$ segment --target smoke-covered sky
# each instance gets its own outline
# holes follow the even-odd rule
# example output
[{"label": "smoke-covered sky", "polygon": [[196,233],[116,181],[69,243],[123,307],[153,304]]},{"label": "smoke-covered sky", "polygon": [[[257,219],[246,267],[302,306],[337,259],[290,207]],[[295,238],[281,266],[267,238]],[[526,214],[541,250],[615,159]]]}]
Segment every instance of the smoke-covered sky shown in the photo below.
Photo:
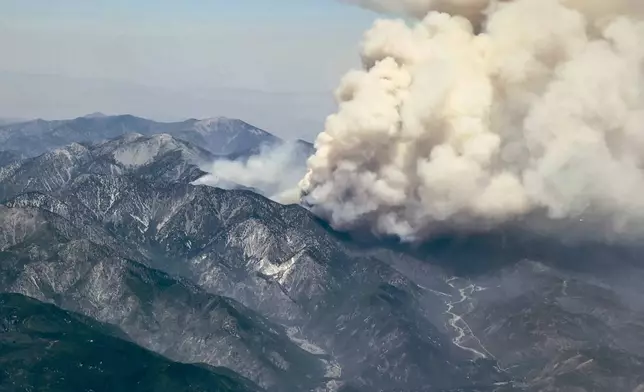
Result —
[{"label": "smoke-covered sky", "polygon": [[395,19],[378,20],[366,34],[361,50],[364,69],[347,73],[336,93],[340,110],[328,118],[325,131],[316,140],[317,153],[309,162],[309,172],[301,183],[305,202],[340,230],[368,226],[375,232],[419,241],[441,230],[478,230],[508,224],[519,224],[524,227],[618,240],[644,237],[644,21],[644,4],[639,0],[351,0],[361,6],[402,14],[417,21],[410,23]]},{"label": "smoke-covered sky", "polygon": [[357,48],[363,31],[375,17],[373,13],[332,0],[212,0],[208,1],[142,0],[0,0],[0,117],[34,117],[57,118],[75,116],[97,111],[110,113],[127,112],[159,119],[172,119],[221,115],[243,118],[282,136],[296,136],[310,139],[322,129],[323,119],[334,108],[331,93],[345,69],[359,64]]}]

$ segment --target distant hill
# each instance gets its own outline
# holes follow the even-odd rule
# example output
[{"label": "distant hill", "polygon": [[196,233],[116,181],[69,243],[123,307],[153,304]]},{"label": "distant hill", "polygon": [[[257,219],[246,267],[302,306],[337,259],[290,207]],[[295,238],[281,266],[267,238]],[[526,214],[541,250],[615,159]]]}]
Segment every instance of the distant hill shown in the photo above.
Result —
[{"label": "distant hill", "polygon": [[25,122],[26,121],[25,119],[11,118],[0,118],[0,126],[3,125],[21,122]]},{"label": "distant hill", "polygon": [[128,115],[108,116],[101,113],[95,113],[70,120],[59,120],[49,121],[40,119],[8,124],[0,122],[0,145],[3,150],[13,150],[28,156],[36,156],[53,149],[65,146],[71,143],[93,143],[115,138],[131,132],[149,136],[156,134],[168,134],[202,147],[217,155],[225,155],[234,154],[253,149],[265,144],[280,143],[281,139],[265,131],[240,120],[221,117],[202,120],[192,119],[180,122],[165,123]]}]

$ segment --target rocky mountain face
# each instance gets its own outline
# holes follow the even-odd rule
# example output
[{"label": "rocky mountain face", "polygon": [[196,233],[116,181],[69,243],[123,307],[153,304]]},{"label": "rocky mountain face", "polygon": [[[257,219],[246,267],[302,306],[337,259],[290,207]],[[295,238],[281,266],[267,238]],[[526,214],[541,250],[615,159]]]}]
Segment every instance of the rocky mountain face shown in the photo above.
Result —
[{"label": "rocky mountain face", "polygon": [[33,157],[53,149],[63,147],[71,143],[94,143],[116,138],[133,132],[148,136],[159,134],[169,134],[203,148],[216,155],[230,155],[257,148],[261,145],[279,143],[280,139],[269,133],[237,119],[231,119],[223,117],[201,120],[192,119],[173,123],[162,123],[129,115],[107,116],[98,113],[70,120],[59,120],[51,121],[41,120],[4,124],[0,123],[0,145],[3,150],[15,150],[27,156]]},{"label": "rocky mountain face", "polygon": [[230,191],[189,184],[202,174],[197,163],[209,153],[168,135],[151,136],[131,135],[96,145],[73,144],[31,159],[8,160],[0,170],[0,291],[23,294],[117,327],[134,343],[176,361],[228,368],[267,390],[284,391],[605,391],[644,391],[644,339],[643,268],[640,249],[600,245],[565,246],[552,239],[534,239],[517,232],[445,238],[411,249],[380,241],[361,241],[336,233],[302,207],[280,205],[249,191]]},{"label": "rocky mountain face", "polygon": [[7,159],[7,164],[0,168],[0,199],[27,192],[37,191],[54,194],[76,180],[87,181],[87,176],[113,173],[116,178],[134,176],[140,179],[142,184],[158,181],[162,183],[173,182],[179,179],[195,179],[204,174],[197,167],[213,160],[213,155],[204,150],[165,134],[147,137],[139,134],[129,134],[122,137],[94,145],[86,145],[74,143],[64,147],[55,149],[37,157],[25,160]]},{"label": "rocky mountain face", "polygon": [[214,366],[224,366],[242,373],[267,388],[309,388],[311,382],[303,376],[323,378],[324,363],[301,348],[289,339],[286,333],[255,312],[231,299],[209,293],[192,283],[151,268],[137,261],[146,259],[87,218],[77,215],[58,200],[39,194],[28,194],[7,203],[0,213],[2,231],[2,276],[0,286],[3,290],[19,293],[81,313],[100,321],[118,325],[136,343],[178,361],[205,363]]},{"label": "rocky mountain face", "polygon": [[127,336],[117,328],[94,320],[18,294],[0,294],[0,391],[21,391],[66,392],[78,390],[89,390],[99,392],[123,391],[188,392],[196,391],[225,392],[259,392],[261,389],[249,381],[225,369],[177,363],[144,349],[128,340]]}]

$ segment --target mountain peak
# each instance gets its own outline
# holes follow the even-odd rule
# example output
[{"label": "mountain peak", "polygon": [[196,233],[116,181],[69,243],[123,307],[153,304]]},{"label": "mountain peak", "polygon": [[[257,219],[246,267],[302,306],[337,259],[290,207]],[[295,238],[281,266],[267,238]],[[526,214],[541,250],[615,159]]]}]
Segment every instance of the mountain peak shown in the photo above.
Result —
[{"label": "mountain peak", "polygon": [[82,117],[85,118],[101,118],[108,117],[108,116],[101,112],[95,112],[88,114]]},{"label": "mountain peak", "polygon": [[70,160],[74,157],[78,157],[83,156],[88,154],[89,152],[88,148],[79,143],[74,142],[69,145],[57,148],[52,150],[44,155],[55,156],[59,157],[63,156]]},{"label": "mountain peak", "polygon": [[212,159],[209,152],[191,144],[175,138],[171,135],[166,133],[156,134],[157,135],[148,136],[137,134],[128,134],[101,144],[94,153],[97,154],[107,154],[112,155],[117,162],[128,167],[135,167],[144,166],[151,163],[161,156],[174,151],[180,151],[185,157],[189,161],[193,163],[204,162]]},{"label": "mountain peak", "polygon": [[216,117],[211,117],[198,120],[196,120],[196,123],[202,125],[209,125],[223,123],[227,123],[231,122],[240,121],[241,120],[238,120],[223,116],[214,116]]},{"label": "mountain peak", "polygon": [[245,130],[249,128],[256,128],[246,123],[241,120],[237,119],[220,116],[221,117],[214,117],[198,120],[194,123],[194,127],[198,130],[202,132],[208,133],[213,132],[237,132],[239,127],[243,127]]}]

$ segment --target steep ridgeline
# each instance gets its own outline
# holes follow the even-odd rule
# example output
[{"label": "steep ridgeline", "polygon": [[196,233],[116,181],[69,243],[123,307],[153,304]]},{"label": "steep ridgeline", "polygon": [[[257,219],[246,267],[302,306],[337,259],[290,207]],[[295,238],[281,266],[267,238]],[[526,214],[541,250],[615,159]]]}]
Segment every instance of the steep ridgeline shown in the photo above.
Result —
[{"label": "steep ridgeline", "polygon": [[1,391],[21,391],[64,392],[87,390],[98,392],[127,391],[172,392],[258,392],[262,390],[251,382],[225,369],[177,363],[146,350],[128,340],[125,334],[116,328],[18,294],[0,294],[0,386]]},{"label": "steep ridgeline", "polygon": [[133,133],[151,136],[157,134],[168,134],[202,147],[216,155],[230,155],[257,148],[261,145],[279,143],[280,139],[269,133],[240,120],[221,117],[202,120],[193,119],[172,123],[163,123],[128,115],[111,116],[97,115],[91,115],[69,120],[58,120],[52,121],[38,120],[0,125],[0,144],[3,150],[16,150],[30,157],[39,155],[53,149],[62,147],[74,142],[81,143],[95,143]]},{"label": "steep ridgeline", "polygon": [[[338,235],[300,206],[281,206],[249,191],[232,191],[188,185],[199,172],[184,153],[158,154],[143,163],[129,156],[116,163],[113,146],[102,150],[75,145],[55,153],[64,157],[56,167],[50,154],[4,167],[0,185],[5,200],[0,215],[0,288],[29,295],[119,326],[134,342],[177,360],[227,367],[269,389],[302,391],[507,391],[609,390],[630,392],[644,387],[644,316],[641,300],[644,271],[636,260],[638,252],[617,252],[609,248],[593,249],[590,254],[562,248],[550,240],[533,247],[492,235],[461,241],[438,241],[413,251],[360,244]],[[137,139],[110,142],[129,152]],[[553,254],[564,254],[569,263],[554,259]],[[593,262],[576,263],[579,258],[590,258]]]},{"label": "steep ridgeline", "polygon": [[79,180],[83,181],[87,176],[113,174],[114,179],[132,176],[140,180],[140,184],[157,183],[162,184],[195,179],[203,175],[197,166],[213,161],[213,156],[209,152],[165,134],[146,137],[139,134],[129,134],[122,137],[94,145],[84,145],[76,143],[48,152],[40,156],[26,160],[10,159],[11,153],[5,153],[7,164],[0,168],[0,201],[22,193],[35,191],[54,194]]}]

